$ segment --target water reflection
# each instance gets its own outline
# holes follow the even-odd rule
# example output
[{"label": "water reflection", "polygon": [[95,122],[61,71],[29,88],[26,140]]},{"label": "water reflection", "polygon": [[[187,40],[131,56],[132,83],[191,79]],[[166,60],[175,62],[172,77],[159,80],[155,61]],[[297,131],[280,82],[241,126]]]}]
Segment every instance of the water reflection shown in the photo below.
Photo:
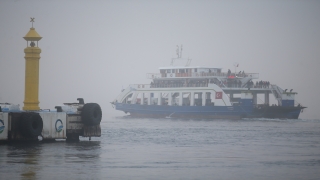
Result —
[{"label": "water reflection", "polygon": [[[82,141],[74,143],[68,143],[64,141],[56,141],[58,142],[44,143],[39,142],[37,143],[13,143],[1,146],[0,147],[0,165],[1,167],[0,172],[1,176],[5,179],[13,178],[16,179],[67,179],[67,174],[82,174],[84,179],[98,179],[100,175],[100,169],[90,169],[99,165],[101,150],[100,141]],[[89,171],[91,173],[83,173]]]},{"label": "water reflection", "polygon": [[65,162],[69,163],[74,162],[94,162],[99,161],[100,155],[101,154],[100,149],[101,149],[100,145],[100,141],[84,141],[80,143],[67,143],[65,149],[66,150],[65,155]]},{"label": "water reflection", "polygon": [[37,179],[37,172],[41,170],[41,166],[38,165],[39,156],[41,153],[42,145],[39,143],[16,143],[14,144],[10,144],[7,148],[7,161],[5,161],[9,164],[23,164],[21,170],[20,175],[22,179]]}]

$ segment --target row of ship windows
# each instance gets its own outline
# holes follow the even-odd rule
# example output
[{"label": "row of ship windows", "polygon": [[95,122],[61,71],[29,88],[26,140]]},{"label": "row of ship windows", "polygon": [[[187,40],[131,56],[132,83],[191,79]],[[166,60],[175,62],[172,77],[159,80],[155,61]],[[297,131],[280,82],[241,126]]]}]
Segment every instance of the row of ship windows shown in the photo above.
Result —
[{"label": "row of ship windows", "polygon": [[[192,69],[169,69],[165,70],[160,70],[160,73],[187,73],[192,71]],[[194,72],[197,72],[197,69],[194,69]]]},{"label": "row of ship windows", "polygon": [[[192,71],[192,69],[162,69],[161,68],[160,73],[191,73]],[[209,73],[214,72],[216,71],[209,69]],[[217,73],[221,73],[221,70],[219,69],[218,68]],[[196,67],[193,72],[197,72],[198,70]]]}]

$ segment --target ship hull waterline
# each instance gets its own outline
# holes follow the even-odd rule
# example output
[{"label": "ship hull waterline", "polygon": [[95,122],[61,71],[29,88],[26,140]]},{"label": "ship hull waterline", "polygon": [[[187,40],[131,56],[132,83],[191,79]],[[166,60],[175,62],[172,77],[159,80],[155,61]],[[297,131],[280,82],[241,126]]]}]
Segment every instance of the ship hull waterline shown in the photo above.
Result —
[{"label": "ship hull waterline", "polygon": [[126,113],[130,113],[130,117],[153,118],[176,118],[199,119],[231,119],[254,118],[265,118],[288,119],[298,119],[301,111],[304,107],[279,107],[281,106],[274,107],[270,106],[262,109],[257,109],[250,106],[179,106],[157,105],[147,105],[133,104],[115,103],[115,108]]}]

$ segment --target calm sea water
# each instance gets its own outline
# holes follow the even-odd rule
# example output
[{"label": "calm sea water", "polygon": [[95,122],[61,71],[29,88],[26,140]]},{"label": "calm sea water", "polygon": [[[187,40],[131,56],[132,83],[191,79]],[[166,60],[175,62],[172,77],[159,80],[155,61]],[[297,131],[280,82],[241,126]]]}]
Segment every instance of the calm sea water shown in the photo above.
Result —
[{"label": "calm sea water", "polygon": [[68,143],[64,141],[49,143],[19,144],[12,144],[0,145],[0,179],[184,179],[267,179],[320,179],[320,120],[279,120],[275,119],[215,120],[169,119],[137,119],[118,116],[104,117],[102,124],[102,138],[94,138],[90,141],[83,137],[79,143]]}]

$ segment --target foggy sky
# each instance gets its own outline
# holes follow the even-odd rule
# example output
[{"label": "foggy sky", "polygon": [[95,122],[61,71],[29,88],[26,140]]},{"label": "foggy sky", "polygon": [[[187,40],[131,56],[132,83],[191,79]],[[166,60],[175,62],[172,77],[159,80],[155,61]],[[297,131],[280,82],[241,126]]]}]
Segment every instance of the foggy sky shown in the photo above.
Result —
[{"label": "foggy sky", "polygon": [[238,62],[240,67],[236,70],[260,74],[260,80],[267,80],[285,89],[293,89],[297,92],[296,101],[308,107],[299,118],[316,119],[320,118],[318,111],[320,104],[319,92],[320,88],[319,82],[320,34],[320,1],[181,1],[54,1],[10,1],[1,0],[0,8],[0,102],[9,102],[23,106],[24,94],[24,77],[25,69],[24,49],[27,44],[23,38],[31,26],[30,17],[35,17],[34,28],[43,37],[39,42],[39,46],[42,50],[40,62],[40,79],[39,94],[40,108],[47,109],[66,102],[76,102],[77,97],[83,97],[86,102],[96,102],[101,105],[104,116],[118,113],[111,106],[109,102],[113,101],[123,88],[130,84],[151,83],[146,77],[146,73],[157,73],[160,66],[169,66],[171,58],[176,57],[176,45],[183,45],[182,57],[193,59],[191,65],[198,66],[223,67],[225,72],[229,69],[234,70],[233,63]]}]

